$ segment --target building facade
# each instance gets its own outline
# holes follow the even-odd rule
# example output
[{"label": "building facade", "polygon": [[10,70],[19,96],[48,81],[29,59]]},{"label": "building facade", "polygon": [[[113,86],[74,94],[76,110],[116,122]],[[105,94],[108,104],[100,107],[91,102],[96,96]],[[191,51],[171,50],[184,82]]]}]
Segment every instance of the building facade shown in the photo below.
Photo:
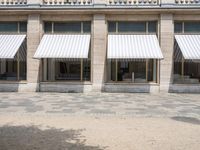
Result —
[{"label": "building facade", "polygon": [[0,0],[0,91],[40,92],[143,92],[147,93],[156,92],[175,92],[200,93],[200,0]]}]

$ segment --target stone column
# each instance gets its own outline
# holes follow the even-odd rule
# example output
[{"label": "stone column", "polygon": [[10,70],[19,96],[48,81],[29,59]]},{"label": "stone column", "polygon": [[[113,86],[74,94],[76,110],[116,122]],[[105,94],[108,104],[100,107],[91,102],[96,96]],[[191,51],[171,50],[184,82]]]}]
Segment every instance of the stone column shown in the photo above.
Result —
[{"label": "stone column", "polygon": [[27,79],[28,91],[38,91],[39,89],[40,73],[39,69],[40,67],[40,60],[38,59],[33,59],[33,57],[35,53],[40,42],[42,29],[42,24],[40,20],[40,15],[38,14],[32,14],[28,16],[28,20],[27,35]]},{"label": "stone column", "polygon": [[93,91],[98,92],[102,91],[104,82],[105,80],[106,57],[106,53],[107,35],[107,27],[105,17],[105,15],[97,14],[95,14],[93,18],[93,29],[92,42],[93,40],[92,49],[92,77],[93,87]]},{"label": "stone column", "polygon": [[171,14],[161,14],[160,17],[160,43],[162,51],[164,58],[165,59],[161,60],[160,67],[160,91],[167,92],[169,91],[170,86],[173,81],[173,54],[174,36],[174,32],[173,15]]}]

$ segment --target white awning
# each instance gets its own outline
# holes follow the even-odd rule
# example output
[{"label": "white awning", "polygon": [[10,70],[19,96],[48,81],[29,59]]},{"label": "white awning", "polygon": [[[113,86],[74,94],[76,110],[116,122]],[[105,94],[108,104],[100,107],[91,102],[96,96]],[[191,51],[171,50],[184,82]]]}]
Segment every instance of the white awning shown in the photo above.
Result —
[{"label": "white awning", "polygon": [[73,58],[71,59],[78,58],[88,58],[89,51],[90,45],[90,35],[44,35],[38,48],[34,56],[34,58]]},{"label": "white awning", "polygon": [[26,35],[0,35],[0,59],[12,59],[14,58],[16,54],[26,37]]},{"label": "white awning", "polygon": [[183,55],[184,59],[199,60],[200,60],[200,35],[175,35],[175,38],[181,51]]},{"label": "white awning", "polygon": [[163,57],[159,44],[158,40],[156,35],[108,35],[108,47],[107,58],[110,59],[162,59]]}]

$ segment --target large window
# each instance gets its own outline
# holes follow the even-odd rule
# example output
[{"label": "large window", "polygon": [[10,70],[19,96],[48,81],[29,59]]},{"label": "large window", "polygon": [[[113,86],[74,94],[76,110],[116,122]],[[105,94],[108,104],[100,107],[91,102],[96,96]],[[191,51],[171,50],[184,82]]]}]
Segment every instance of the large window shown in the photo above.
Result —
[{"label": "large window", "polygon": [[[199,84],[200,82],[200,61],[186,60],[185,60],[183,56],[180,48],[175,39],[174,44],[174,83],[179,84]],[[178,21],[177,20],[174,24],[175,34],[200,34],[200,22],[194,21],[186,21],[184,22]]]},{"label": "large window", "polygon": [[196,22],[192,21],[194,22],[190,21],[183,22],[179,21],[176,21],[174,24],[174,32],[177,33],[200,33],[200,22],[194,21]]},{"label": "large window", "polygon": [[[107,76],[108,82],[121,82],[142,83],[147,83],[152,82],[157,83],[158,80],[157,77],[158,60],[154,59],[122,59],[124,60],[116,59],[112,59],[107,61]],[[129,21],[109,21],[108,24],[108,30],[109,34],[124,34],[122,35],[129,34],[157,34],[157,21],[143,21],[139,22]]]},{"label": "large window", "polygon": [[44,25],[44,29],[45,33],[90,33],[91,31],[91,22],[89,21],[85,21],[81,22],[75,21],[77,22],[45,22]]},{"label": "large window", "polygon": [[11,32],[16,33],[24,33],[22,32],[26,33],[27,31],[27,22],[0,22],[0,34],[9,32],[13,33]]},{"label": "large window", "polygon": [[108,65],[110,69],[108,69],[108,81],[111,82],[127,82],[138,83],[157,82],[157,60],[150,59],[150,60],[141,59],[141,60],[126,61],[122,61],[118,60],[108,61]]},{"label": "large window", "polygon": [[200,82],[200,61],[186,60],[184,59],[180,49],[176,41],[175,40],[174,53],[174,83],[179,84],[199,84]]},{"label": "large window", "polygon": [[157,31],[157,21],[152,21],[144,22],[146,21],[141,22],[125,21],[117,21],[119,22],[113,21],[109,21],[108,24],[108,32],[111,33],[156,33]]},{"label": "large window", "polygon": [[[26,39],[22,44],[17,53],[14,59],[0,59],[0,80],[15,81],[26,80],[27,64],[26,65],[27,59],[27,50]],[[27,23],[25,22],[0,22],[0,34],[26,34],[27,30]]]},{"label": "large window", "polygon": [[[91,71],[90,50],[89,51],[89,55],[88,59],[80,59],[67,58],[59,59],[44,59],[42,60],[43,64],[43,81],[49,81],[47,82],[56,81],[62,81],[60,82],[67,81],[77,81],[81,82],[86,81],[90,81],[91,79]],[[45,22],[44,25],[44,29],[45,33],[58,34],[90,34],[91,32],[91,22],[89,21],[76,22],[78,21],[74,22]]]},{"label": "large window", "polygon": [[181,84],[199,84],[200,82],[200,62],[184,61],[183,59],[183,62],[175,62],[174,65],[174,83]]},{"label": "large window", "polygon": [[43,72],[44,76],[44,81],[90,81],[90,60],[76,60],[58,59],[43,59],[44,66]]}]

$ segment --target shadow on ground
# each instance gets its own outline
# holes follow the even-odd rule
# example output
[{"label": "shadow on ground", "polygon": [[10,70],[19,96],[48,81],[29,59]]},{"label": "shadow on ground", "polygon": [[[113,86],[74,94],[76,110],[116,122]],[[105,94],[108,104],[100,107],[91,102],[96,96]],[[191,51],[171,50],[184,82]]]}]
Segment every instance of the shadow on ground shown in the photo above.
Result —
[{"label": "shadow on ground", "polygon": [[177,121],[193,124],[198,125],[200,125],[200,120],[195,118],[189,117],[185,117],[177,116],[175,117],[170,118]]},{"label": "shadow on ground", "polygon": [[[46,130],[42,130],[35,126],[28,127],[24,126],[2,126],[4,127],[0,127],[0,150],[103,150],[99,146],[95,147],[96,146],[89,146],[85,145],[85,141],[81,136],[81,130],[66,130],[64,131],[60,129],[51,128]],[[79,139],[81,138],[82,140]]]}]

